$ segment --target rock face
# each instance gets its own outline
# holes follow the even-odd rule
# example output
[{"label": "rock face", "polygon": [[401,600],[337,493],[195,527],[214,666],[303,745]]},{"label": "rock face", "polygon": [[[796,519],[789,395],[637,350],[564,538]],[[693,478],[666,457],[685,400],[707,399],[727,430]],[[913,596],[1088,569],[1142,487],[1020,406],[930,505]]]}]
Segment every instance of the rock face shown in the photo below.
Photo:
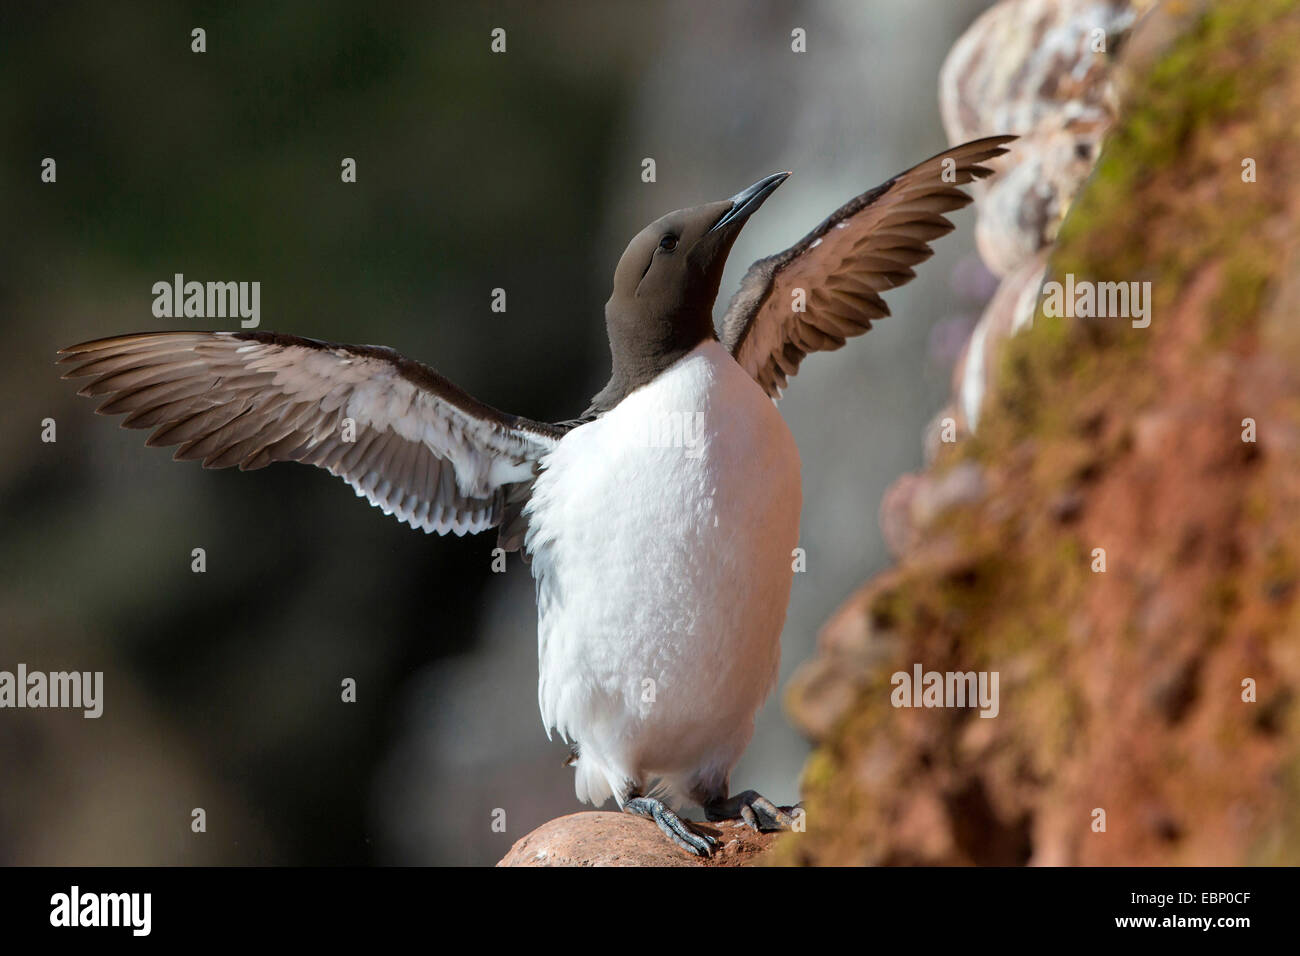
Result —
[{"label": "rock face", "polygon": [[[954,370],[953,403],[936,418],[954,421],[958,436],[976,431],[981,406],[997,375],[1004,340],[1029,324],[1049,251],[1076,193],[1093,170],[1103,138],[1114,122],[1119,100],[1116,52],[1127,44],[1139,16],[1154,6],[1154,0],[1002,0],[978,18],[952,48],[940,73],[940,102],[949,142],[955,144],[983,136],[1011,133],[1020,137],[995,167],[995,175],[976,185],[978,248],[987,267],[1003,280],[1000,290],[986,308]],[[933,440],[927,442],[927,461],[937,452]]]},{"label": "rock face", "polygon": [[982,136],[1012,133],[1023,137],[1003,164],[1005,174],[982,183],[977,236],[982,257],[995,274],[1005,277],[1054,240],[1060,224],[1080,185],[1090,174],[1101,140],[1115,118],[1112,78],[1115,51],[1121,47],[1139,14],[1154,5],[1153,0],[1004,0],[987,10],[954,45],[940,73],[940,102],[946,130],[953,144]]},{"label": "rock face", "polygon": [[590,811],[565,816],[546,823],[518,841],[497,866],[636,866],[681,867],[754,865],[777,838],[777,834],[759,834],[747,828],[733,826],[734,821],[698,826],[721,841],[721,845],[709,860],[693,857],[678,848],[662,835],[654,823],[625,813]]},{"label": "rock face", "polygon": [[[1153,43],[1124,82],[1125,106],[1094,171],[1061,229],[1047,269],[1051,281],[1135,283],[1148,298],[1146,319],[1049,317],[1039,308],[1032,324],[1007,340],[974,437],[938,447],[933,465],[898,488],[887,506],[899,565],[865,585],[826,626],[819,654],[791,685],[787,702],[795,719],[819,744],[804,778],[808,834],[773,851],[779,862],[817,864],[1300,864],[1300,316],[1300,151],[1293,120],[1300,112],[1300,9],[1290,0],[1204,3],[1166,3],[1152,14]],[[926,671],[998,674],[998,716],[985,719],[968,707],[896,707],[894,675],[920,663]]]}]

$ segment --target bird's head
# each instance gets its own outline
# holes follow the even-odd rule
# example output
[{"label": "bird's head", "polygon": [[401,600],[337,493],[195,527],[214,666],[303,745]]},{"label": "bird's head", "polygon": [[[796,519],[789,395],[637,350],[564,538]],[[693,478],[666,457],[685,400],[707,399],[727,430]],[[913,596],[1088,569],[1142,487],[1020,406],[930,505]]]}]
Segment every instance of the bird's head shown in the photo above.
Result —
[{"label": "bird's head", "polygon": [[712,311],[729,251],[746,220],[790,174],[783,172],[766,177],[731,198],[671,212],[647,226],[629,243],[616,268],[612,294],[605,307],[609,337],[616,355],[663,355],[688,350],[713,333]]}]

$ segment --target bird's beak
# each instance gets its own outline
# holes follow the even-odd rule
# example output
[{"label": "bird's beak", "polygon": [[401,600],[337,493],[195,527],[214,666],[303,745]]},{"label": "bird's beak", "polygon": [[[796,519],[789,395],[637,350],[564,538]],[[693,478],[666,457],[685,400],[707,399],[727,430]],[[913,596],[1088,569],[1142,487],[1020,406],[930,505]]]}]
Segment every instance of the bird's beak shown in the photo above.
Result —
[{"label": "bird's beak", "polygon": [[730,198],[731,207],[708,232],[712,233],[733,224],[741,223],[759,207],[791,173],[787,171],[770,175]]}]

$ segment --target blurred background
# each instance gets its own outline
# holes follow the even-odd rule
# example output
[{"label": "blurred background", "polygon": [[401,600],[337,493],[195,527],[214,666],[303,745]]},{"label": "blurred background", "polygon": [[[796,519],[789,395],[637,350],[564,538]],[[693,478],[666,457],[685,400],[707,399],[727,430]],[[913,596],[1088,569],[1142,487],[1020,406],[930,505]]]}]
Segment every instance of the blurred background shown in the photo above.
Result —
[{"label": "blurred background", "polygon": [[[104,671],[104,716],[29,710],[0,712],[0,862],[8,864],[491,864],[535,825],[578,808],[562,743],[547,741],[537,709],[534,586],[517,556],[504,576],[490,573],[494,537],[436,539],[387,519],[323,471],[283,465],[248,475],[175,464],[58,381],[56,348],[117,332],[238,325],[153,318],[151,285],[172,279],[260,281],[262,329],[390,347],[433,366],[486,403],[538,419],[573,418],[609,375],[602,309],[624,243],[648,221],[671,209],[723,198],[776,169],[796,174],[746,227],[733,251],[718,313],[750,262],[790,245],[842,202],[946,146],[937,104],[937,72],[952,42],[988,4],[984,0],[410,4],[171,4],[162,10],[67,2],[0,11],[0,323],[0,397],[0,669]],[[855,587],[889,563],[876,517],[882,493],[896,476],[922,463],[921,429],[946,399],[951,363],[995,284],[975,258],[968,212],[915,283],[888,296],[894,316],[841,352],[809,360],[780,405],[803,452],[805,574],[797,575],[783,639],[783,676],[810,655],[817,629]],[[732,782],[792,803],[808,747],[783,716],[777,691]],[[356,158],[358,182],[340,183],[342,158]],[[57,160],[57,184],[39,181],[44,157]],[[340,681],[357,680],[357,703],[340,702]],[[207,53],[190,52],[192,28],[206,29]],[[489,51],[494,27],[507,30],[507,53]],[[57,420],[57,443],[41,443],[41,420]],[[190,571],[194,547],[207,550],[207,573]],[[495,287],[507,290],[508,312],[489,310]],[[791,52],[793,28],[807,30],[807,53]],[[205,808],[207,832],[191,833],[191,810]],[[657,182],[640,181],[644,157],[656,160]],[[506,810],[507,832],[492,832],[494,810]]]}]

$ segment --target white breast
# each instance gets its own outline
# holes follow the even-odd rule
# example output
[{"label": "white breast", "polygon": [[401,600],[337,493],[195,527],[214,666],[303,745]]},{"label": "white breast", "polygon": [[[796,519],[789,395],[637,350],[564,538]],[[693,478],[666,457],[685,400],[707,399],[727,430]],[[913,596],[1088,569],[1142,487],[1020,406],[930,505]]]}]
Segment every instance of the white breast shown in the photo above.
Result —
[{"label": "white breast", "polygon": [[676,797],[718,788],[752,736],[753,717],[775,681],[800,511],[799,458],[791,434],[773,404],[719,343],[710,340],[597,420],[570,432],[544,462],[531,499],[527,546],[537,581],[539,616],[539,699],[544,723],[579,745],[576,787],[580,798],[599,803],[660,781]]}]

